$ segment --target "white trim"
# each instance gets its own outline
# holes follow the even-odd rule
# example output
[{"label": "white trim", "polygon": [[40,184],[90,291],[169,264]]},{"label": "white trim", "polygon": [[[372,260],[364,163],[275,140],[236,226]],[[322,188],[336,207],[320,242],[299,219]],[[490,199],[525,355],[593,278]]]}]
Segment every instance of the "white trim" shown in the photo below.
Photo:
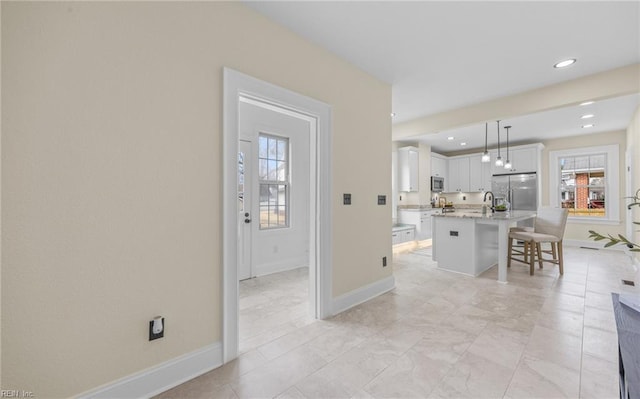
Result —
[{"label": "white trim", "polygon": [[[558,187],[560,186],[560,174],[558,161],[561,156],[574,156],[587,155],[599,153],[606,153],[607,164],[606,169],[605,184],[606,214],[606,218],[594,218],[590,220],[608,221],[613,224],[620,219],[620,200],[619,157],[620,157],[618,144],[607,145],[560,150],[549,151],[549,199],[551,207],[560,207],[560,199]],[[568,216],[568,224],[580,220],[588,220],[590,219]]]},{"label": "white trim", "polygon": [[311,132],[311,147],[316,149],[316,162],[311,163],[311,181],[317,182],[313,185],[310,207],[311,216],[310,231],[310,302],[313,306],[312,313],[319,318],[325,318],[331,315],[332,271],[332,216],[331,197],[332,193],[331,130],[331,107],[327,104],[260,80],[228,68],[223,68],[223,193],[222,198],[223,208],[223,359],[225,363],[237,357],[238,353],[238,291],[237,262],[237,184],[237,155],[238,145],[239,101],[241,97],[268,104],[301,115],[305,115],[315,122],[311,124],[316,129]]},{"label": "white trim", "polygon": [[255,276],[261,276],[281,272],[292,270],[305,267],[308,267],[308,257],[296,257],[298,258],[289,259],[284,261],[278,261],[255,265]]},{"label": "white trim", "polygon": [[136,398],[150,398],[214,369],[222,365],[222,346],[220,342],[215,343],[165,362],[141,372],[136,373],[79,395],[77,399],[117,398],[121,399]]},{"label": "white trim", "polygon": [[333,314],[335,315],[385,293],[391,290],[395,287],[395,280],[393,276],[390,276],[347,293],[335,298],[333,301]]},{"label": "white trim", "polygon": [[624,245],[617,245],[605,248],[604,246],[607,241],[582,240],[568,239],[563,239],[563,246],[579,247],[583,247],[601,249],[621,251],[625,252],[626,248]]},{"label": "white trim", "polygon": [[568,219],[567,224],[582,224],[605,225],[621,225],[621,220],[602,219],[590,218],[586,217],[574,216],[570,218],[572,219]]},{"label": "white trim", "polygon": [[[633,152],[633,148],[630,147],[626,149],[625,156],[625,175],[626,193],[626,197],[632,198],[635,194],[635,190],[633,187],[633,173],[634,167]],[[632,240],[633,237],[634,228],[633,221],[633,211],[627,206],[625,206],[625,217],[626,221],[625,226],[625,236]]]}]

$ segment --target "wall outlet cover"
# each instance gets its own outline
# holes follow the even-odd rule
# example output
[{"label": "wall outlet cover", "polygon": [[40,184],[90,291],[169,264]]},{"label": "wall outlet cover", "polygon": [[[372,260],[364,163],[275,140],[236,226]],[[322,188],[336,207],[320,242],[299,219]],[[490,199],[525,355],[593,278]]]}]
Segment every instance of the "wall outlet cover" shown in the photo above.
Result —
[{"label": "wall outlet cover", "polygon": [[158,334],[154,334],[153,331],[153,321],[152,319],[149,323],[149,341],[155,340],[156,339],[163,338],[164,334],[164,332],[166,329],[166,323],[164,318],[162,318],[162,327],[163,325],[162,331]]},{"label": "wall outlet cover", "polygon": [[377,205],[386,205],[386,195],[378,195]]},{"label": "wall outlet cover", "polygon": [[351,205],[351,194],[347,193],[344,193],[343,196],[343,204],[346,205]]}]

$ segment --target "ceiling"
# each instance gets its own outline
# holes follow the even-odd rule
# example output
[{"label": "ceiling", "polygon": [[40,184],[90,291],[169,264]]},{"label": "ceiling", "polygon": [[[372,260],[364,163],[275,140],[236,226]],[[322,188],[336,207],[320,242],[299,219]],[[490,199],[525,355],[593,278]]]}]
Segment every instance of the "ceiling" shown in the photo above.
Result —
[{"label": "ceiling", "polygon": [[[500,98],[640,62],[640,1],[597,1],[535,2],[513,1],[492,2],[414,1],[405,2],[331,1],[258,1],[244,3],[269,18],[326,49],[392,86],[392,102],[395,124]],[[530,142],[546,138],[585,134],[626,128],[639,102],[637,94],[599,102],[583,109],[575,107],[515,117],[504,121],[513,126],[510,135],[515,142]],[[484,147],[484,128],[484,124],[421,136],[415,139],[430,144],[437,152],[459,151],[462,138],[468,143],[466,149]],[[590,107],[594,128],[582,130],[580,117]],[[568,58],[577,58],[575,65],[562,69],[553,68],[554,63]],[[495,143],[497,139],[495,121],[489,129]],[[446,140],[448,136],[458,137],[453,143]]]}]

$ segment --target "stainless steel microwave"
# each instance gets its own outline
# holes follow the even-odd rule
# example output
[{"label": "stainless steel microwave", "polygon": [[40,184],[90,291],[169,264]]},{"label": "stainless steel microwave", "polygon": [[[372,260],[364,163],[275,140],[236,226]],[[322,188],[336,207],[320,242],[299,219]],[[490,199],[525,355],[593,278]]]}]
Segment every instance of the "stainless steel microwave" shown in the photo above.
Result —
[{"label": "stainless steel microwave", "polygon": [[431,179],[431,191],[434,192],[443,192],[444,188],[444,179],[445,178],[441,177],[432,176]]}]

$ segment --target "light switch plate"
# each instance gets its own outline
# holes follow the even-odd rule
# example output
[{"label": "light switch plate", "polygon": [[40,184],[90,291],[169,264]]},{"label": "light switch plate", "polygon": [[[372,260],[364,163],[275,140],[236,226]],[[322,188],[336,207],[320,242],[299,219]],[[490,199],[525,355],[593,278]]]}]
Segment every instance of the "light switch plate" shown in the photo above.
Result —
[{"label": "light switch plate", "polygon": [[380,205],[386,205],[386,195],[378,195],[377,204]]},{"label": "light switch plate", "polygon": [[344,193],[343,196],[343,204],[346,205],[351,205],[351,194],[347,193]]}]

